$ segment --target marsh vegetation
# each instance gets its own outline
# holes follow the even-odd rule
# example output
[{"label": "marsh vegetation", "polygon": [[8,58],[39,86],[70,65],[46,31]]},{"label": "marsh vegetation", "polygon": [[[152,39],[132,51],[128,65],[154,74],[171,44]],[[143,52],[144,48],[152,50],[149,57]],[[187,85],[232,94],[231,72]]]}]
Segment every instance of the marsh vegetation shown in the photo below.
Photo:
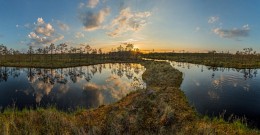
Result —
[{"label": "marsh vegetation", "polygon": [[177,52],[165,53],[153,53],[144,54],[143,57],[147,58],[168,60],[180,62],[185,62],[197,64],[200,64],[213,67],[237,68],[259,68],[260,66],[260,54],[255,51],[251,48],[245,48],[241,51],[238,51],[235,53],[226,52],[222,51],[221,52],[217,52],[214,50],[207,53],[193,53],[185,52],[184,50],[181,52],[175,53]]}]

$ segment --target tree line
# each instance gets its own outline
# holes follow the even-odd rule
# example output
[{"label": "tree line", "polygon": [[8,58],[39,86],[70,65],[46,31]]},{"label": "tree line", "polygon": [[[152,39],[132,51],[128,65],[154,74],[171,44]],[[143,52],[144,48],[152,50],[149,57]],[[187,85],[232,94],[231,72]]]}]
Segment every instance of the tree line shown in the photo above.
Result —
[{"label": "tree line", "polygon": [[82,44],[77,47],[69,47],[66,43],[62,43],[57,45],[53,44],[51,44],[42,48],[34,48],[31,46],[29,46],[27,51],[25,52],[21,52],[12,48],[6,48],[8,47],[2,44],[0,46],[0,64],[17,62],[21,64],[21,65],[25,62],[35,63],[39,62],[50,63],[56,62],[60,63],[64,62],[77,63],[85,63],[90,61],[99,60],[103,60],[107,59],[112,60],[131,60],[136,59],[134,60],[140,59],[141,51],[140,53],[139,49],[134,47],[134,44],[128,43],[123,43],[114,49],[113,48],[108,52],[104,52],[100,47],[99,49],[93,48],[89,45],[86,45]]}]

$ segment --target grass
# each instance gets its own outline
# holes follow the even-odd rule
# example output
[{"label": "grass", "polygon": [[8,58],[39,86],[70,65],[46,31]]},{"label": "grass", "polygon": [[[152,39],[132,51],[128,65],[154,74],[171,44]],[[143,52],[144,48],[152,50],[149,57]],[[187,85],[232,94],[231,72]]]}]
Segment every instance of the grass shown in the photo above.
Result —
[{"label": "grass", "polygon": [[112,56],[108,54],[92,54],[86,55],[88,54],[82,54],[82,56],[78,54],[56,54],[52,56],[49,54],[44,55],[42,54],[34,54],[31,56],[27,54],[21,54],[17,55],[11,55],[1,56],[0,59],[0,66],[11,67],[23,67],[52,68],[61,68],[72,67],[83,66],[99,64],[106,63],[120,63],[133,62],[137,62],[142,61],[140,58]]},{"label": "grass", "polygon": [[165,62],[142,61],[141,64],[145,66],[146,70],[142,77],[147,84],[147,88],[144,90],[138,90],[131,93],[116,103],[108,105],[103,105],[97,108],[88,110],[84,109],[81,109],[75,112],[67,113],[60,111],[55,108],[51,108],[43,109],[39,108],[35,110],[27,110],[19,111],[15,109],[8,109],[0,114],[0,133],[7,134],[145,134],[216,134],[260,134],[258,130],[248,128],[243,122],[239,121],[227,122],[220,118],[211,118],[199,116],[189,104],[183,92],[179,88],[182,81],[182,73],[175,69]]},{"label": "grass", "polygon": [[208,66],[216,67],[235,68],[241,69],[242,68],[260,68],[260,55],[256,55],[250,54],[245,55],[218,53],[214,54],[208,53],[152,53],[148,54],[144,54],[143,57],[153,59],[167,60],[179,62],[186,62],[196,64],[200,64]]}]

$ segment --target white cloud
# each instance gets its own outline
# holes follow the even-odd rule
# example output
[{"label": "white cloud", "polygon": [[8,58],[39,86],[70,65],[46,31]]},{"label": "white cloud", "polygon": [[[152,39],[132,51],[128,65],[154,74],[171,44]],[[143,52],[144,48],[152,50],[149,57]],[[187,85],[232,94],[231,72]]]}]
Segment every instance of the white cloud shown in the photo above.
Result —
[{"label": "white cloud", "polygon": [[122,9],[117,17],[113,20],[108,28],[110,31],[108,34],[109,36],[114,37],[126,32],[131,31],[137,31],[143,28],[147,23],[147,18],[152,14],[149,12],[138,12],[136,13],[132,12],[130,8],[125,8],[123,9]]},{"label": "white cloud", "polygon": [[249,36],[250,28],[248,24],[245,25],[241,27],[243,28],[237,29],[239,28],[228,29],[216,28],[212,30],[214,33],[223,38],[236,38],[243,37],[247,37]]},{"label": "white cloud", "polygon": [[81,2],[80,4],[79,2],[79,8],[83,8],[85,5],[85,4]]},{"label": "white cloud", "polygon": [[29,45],[35,46],[36,45],[44,45],[56,42],[57,41],[61,40],[65,37],[63,35],[56,33],[53,27],[50,23],[45,23],[43,19],[42,18],[38,18],[37,21],[37,23],[34,23],[34,26],[33,31],[28,34],[28,39],[29,37],[30,41]]},{"label": "white cloud", "polygon": [[99,0],[89,0],[88,4],[86,5],[91,8],[95,8],[99,2]]},{"label": "white cloud", "polygon": [[36,102],[39,103],[41,102],[43,96],[45,95],[49,95],[49,94],[52,90],[53,89],[53,85],[49,83],[45,83],[42,81],[38,81],[36,77],[32,79],[35,79],[33,80],[32,81],[32,86],[34,89],[33,93],[35,97]]},{"label": "white cloud", "polygon": [[[131,39],[128,39],[122,42],[126,43],[130,43],[140,41],[137,39],[129,38]],[[121,41],[120,40],[120,42],[121,42]]]},{"label": "white cloud", "polygon": [[200,27],[196,27],[195,30],[196,32],[200,31]]},{"label": "white cloud", "polygon": [[43,19],[44,18],[38,18],[37,20],[37,24],[40,24],[38,25],[43,24],[45,23]]},{"label": "white cloud", "polygon": [[75,34],[75,38],[79,39],[80,38],[84,38],[85,37],[84,33],[80,32],[78,32]]},{"label": "white cloud", "polygon": [[38,24],[37,23],[31,24],[28,23],[23,25],[16,24],[15,27],[18,28],[25,29],[23,28],[27,29],[30,29],[34,27],[34,25]]},{"label": "white cloud", "polygon": [[44,45],[54,43],[58,41],[63,39],[65,37],[62,35],[52,36],[46,37],[48,36],[40,36],[33,32],[29,32],[31,33],[27,36],[31,39],[31,42],[28,44],[33,46],[38,45]]},{"label": "white cloud", "polygon": [[29,29],[30,27],[31,29],[32,25],[28,23],[24,25],[24,27]]},{"label": "white cloud", "polygon": [[59,27],[62,31],[68,31],[70,29],[68,25],[59,21],[57,21],[57,23]]},{"label": "white cloud", "polygon": [[43,24],[38,25],[35,30],[35,33],[44,35],[45,36],[51,36],[52,34],[53,32],[54,34],[54,29],[52,25],[50,23],[44,24],[46,23],[41,23]]},{"label": "white cloud", "polygon": [[85,30],[87,31],[91,31],[102,28],[101,26],[104,21],[107,15],[108,16],[110,14],[110,10],[109,8],[105,8],[96,13],[94,13],[90,11],[84,12],[86,13],[81,13],[79,17],[80,21],[83,23],[84,27]]},{"label": "white cloud", "polygon": [[247,24],[243,26],[243,29],[246,30],[250,30],[250,28],[248,24]]},{"label": "white cloud", "polygon": [[218,16],[211,16],[210,18],[209,16],[208,23],[210,23],[211,24],[216,22],[220,19],[219,18]]}]

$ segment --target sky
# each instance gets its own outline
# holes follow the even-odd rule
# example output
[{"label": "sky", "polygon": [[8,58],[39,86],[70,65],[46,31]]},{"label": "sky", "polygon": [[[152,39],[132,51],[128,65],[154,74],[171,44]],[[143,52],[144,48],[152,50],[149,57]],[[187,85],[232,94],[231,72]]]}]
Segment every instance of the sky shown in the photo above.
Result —
[{"label": "sky", "polygon": [[225,51],[235,52],[244,48],[251,47],[260,53],[260,0],[0,0],[0,44],[3,44],[9,48],[14,48],[20,50],[25,50],[30,46],[37,48],[43,47],[53,43],[56,45],[64,43],[74,47],[88,44],[93,48],[101,48],[104,50],[109,50],[118,46],[123,43],[132,43],[141,50],[146,51],[173,51],[177,52],[183,50],[191,52],[206,52],[210,50]]}]

